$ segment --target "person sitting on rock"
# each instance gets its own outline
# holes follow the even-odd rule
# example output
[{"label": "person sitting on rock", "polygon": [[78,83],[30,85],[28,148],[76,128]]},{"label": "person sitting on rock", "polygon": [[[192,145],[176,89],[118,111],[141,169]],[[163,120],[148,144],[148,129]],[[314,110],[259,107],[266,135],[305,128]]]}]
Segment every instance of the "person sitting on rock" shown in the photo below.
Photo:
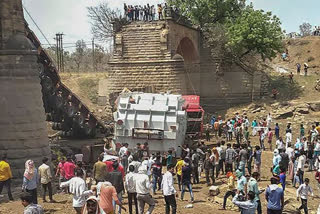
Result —
[{"label": "person sitting on rock", "polygon": [[224,197],[223,205],[223,209],[226,209],[226,205],[227,199],[231,194],[233,198],[236,194],[236,190],[237,191],[235,186],[235,182],[236,176],[230,171],[229,171],[226,176],[227,176],[228,180],[228,181],[227,185],[228,189]]}]

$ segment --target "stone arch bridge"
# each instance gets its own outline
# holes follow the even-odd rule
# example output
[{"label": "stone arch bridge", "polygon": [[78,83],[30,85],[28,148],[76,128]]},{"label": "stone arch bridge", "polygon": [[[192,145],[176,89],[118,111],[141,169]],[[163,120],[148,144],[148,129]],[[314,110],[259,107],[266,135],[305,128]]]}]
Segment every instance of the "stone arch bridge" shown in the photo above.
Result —
[{"label": "stone arch bridge", "polygon": [[108,95],[121,92],[125,88],[132,90],[148,91],[157,92],[162,92],[171,91],[172,93],[191,94],[196,94],[201,96],[201,101],[202,105],[207,111],[212,112],[223,109],[238,104],[251,102],[254,99],[262,97],[266,94],[266,79],[264,73],[248,71],[242,66],[222,60],[218,71],[216,60],[212,59],[209,49],[205,48],[201,39],[200,31],[188,24],[170,17],[165,20],[146,22],[133,22],[123,27],[114,37],[114,51],[113,56],[109,63],[109,78],[105,80],[101,80],[99,86],[99,103],[104,106],[109,100]]}]

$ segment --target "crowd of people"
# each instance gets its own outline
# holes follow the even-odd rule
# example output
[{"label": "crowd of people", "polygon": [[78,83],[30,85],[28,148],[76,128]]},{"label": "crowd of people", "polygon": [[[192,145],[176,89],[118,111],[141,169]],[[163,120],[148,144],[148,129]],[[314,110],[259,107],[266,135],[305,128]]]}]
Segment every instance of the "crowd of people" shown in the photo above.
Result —
[{"label": "crowd of people", "polygon": [[[194,202],[198,197],[193,191],[193,185],[200,184],[200,179],[204,176],[207,186],[215,185],[217,178],[221,179],[228,178],[222,181],[228,185],[221,208],[226,210],[228,198],[232,195],[232,202],[240,208],[242,214],[262,213],[265,208],[268,214],[281,213],[284,207],[284,197],[287,193],[286,189],[289,182],[296,190],[297,199],[301,201],[301,206],[296,208],[308,214],[308,197],[314,194],[308,178],[304,178],[305,167],[307,163],[309,171],[316,171],[315,176],[320,186],[320,127],[319,123],[314,124],[307,133],[302,123],[300,127],[297,139],[293,141],[293,132],[290,122],[281,136],[279,124],[273,122],[271,114],[259,120],[249,121],[247,116],[236,113],[232,118],[212,117],[210,123],[206,125],[206,135],[207,141],[211,141],[211,136],[215,137],[217,142],[213,148],[208,146],[204,141],[200,141],[196,146],[190,147],[185,143],[181,148],[181,157],[175,157],[175,151],[171,150],[167,151],[165,155],[159,152],[150,154],[148,142],[130,149],[127,142],[115,151],[107,143],[104,148],[104,152],[99,156],[97,162],[89,169],[83,167],[81,154],[67,156],[66,160],[62,158],[56,168],[55,177],[51,173],[52,168],[47,164],[48,158],[44,157],[42,165],[37,168],[32,160],[26,161],[22,189],[24,193],[21,197],[22,203],[25,207],[25,213],[43,213],[42,207],[38,205],[37,190],[41,184],[43,201],[46,202],[47,189],[50,203],[55,203],[52,193],[53,177],[59,178],[60,191],[73,195],[73,206],[76,213],[90,214],[103,213],[120,213],[126,209],[123,205],[123,195],[127,193],[129,213],[152,213],[156,205],[153,195],[160,194],[164,198],[166,214],[177,212],[176,197],[185,200],[186,189],[188,189],[190,203]],[[261,175],[262,155],[267,149],[273,152],[272,166],[270,170],[270,185],[265,189],[260,189],[259,184]],[[13,200],[10,188],[10,183],[12,176],[9,164],[3,156],[0,162],[0,194],[3,187],[7,187],[9,199]],[[260,141],[258,145],[252,146],[250,140],[256,134]],[[261,203],[263,191],[267,202],[267,207],[263,208]]]},{"label": "crowd of people", "polygon": [[179,13],[178,12],[177,8],[174,8],[168,7],[167,3],[161,3],[163,4],[152,5],[148,4],[143,6],[139,5],[130,5],[124,4],[124,12],[125,16],[128,21],[145,21],[164,20],[167,16],[167,10],[169,9],[177,13]]}]

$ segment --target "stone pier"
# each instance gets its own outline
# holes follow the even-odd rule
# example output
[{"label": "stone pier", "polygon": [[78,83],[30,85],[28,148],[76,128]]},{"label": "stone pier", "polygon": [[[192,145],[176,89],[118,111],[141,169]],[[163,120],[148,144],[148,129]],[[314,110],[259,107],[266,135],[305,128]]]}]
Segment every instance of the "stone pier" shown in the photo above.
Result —
[{"label": "stone pier", "polygon": [[45,156],[50,157],[50,152],[42,98],[37,59],[37,51],[25,35],[25,27],[23,15],[22,0],[1,0],[0,3],[0,155],[5,155],[12,168],[14,185],[20,185],[22,181],[25,161],[31,159],[35,161],[37,168],[41,162],[41,159]]}]

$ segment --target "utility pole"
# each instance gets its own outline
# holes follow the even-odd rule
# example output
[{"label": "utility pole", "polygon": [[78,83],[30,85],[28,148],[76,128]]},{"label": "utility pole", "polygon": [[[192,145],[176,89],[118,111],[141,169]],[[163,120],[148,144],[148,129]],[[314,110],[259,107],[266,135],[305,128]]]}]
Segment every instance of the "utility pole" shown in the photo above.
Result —
[{"label": "utility pole", "polygon": [[63,48],[63,40],[62,36],[65,34],[61,33],[57,33],[56,36],[56,40],[57,48],[56,50],[57,54],[57,58],[58,70],[63,72],[64,70],[64,64],[63,51],[64,53]]},{"label": "utility pole", "polygon": [[57,33],[55,38],[56,42],[56,54],[57,60],[56,61],[58,66],[58,70],[60,70],[60,69],[59,65],[60,67],[59,60],[59,44],[58,35]]},{"label": "utility pole", "polygon": [[95,61],[95,48],[94,37],[92,40],[92,59],[93,67],[93,71],[96,72]]}]

